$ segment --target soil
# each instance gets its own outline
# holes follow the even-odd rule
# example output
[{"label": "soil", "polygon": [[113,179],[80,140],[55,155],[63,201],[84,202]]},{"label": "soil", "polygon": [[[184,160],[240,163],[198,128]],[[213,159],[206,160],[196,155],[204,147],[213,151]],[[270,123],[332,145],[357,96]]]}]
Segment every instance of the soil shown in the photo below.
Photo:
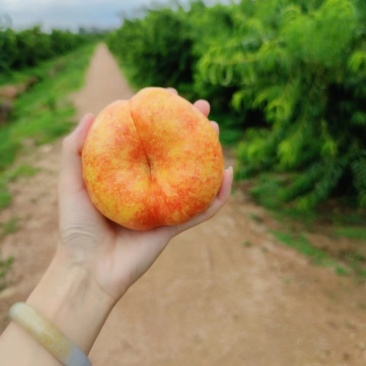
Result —
[{"label": "soil", "polygon": [[[227,204],[216,217],[174,239],[152,268],[126,295],[116,306],[95,344],[90,355],[93,365],[196,366],[360,366],[366,364],[366,286],[351,277],[340,277],[332,269],[316,266],[297,252],[281,245],[269,232],[272,221],[271,216],[263,209],[257,206],[240,190],[236,190]],[[10,186],[14,199],[12,205],[0,213],[0,223],[16,218],[20,226],[19,230],[3,238],[1,248],[4,256],[12,255],[16,258],[10,275],[10,286],[0,293],[0,313],[3,329],[7,322],[5,314],[11,303],[25,299],[42,275],[51,259],[58,239],[57,226],[57,185],[60,151],[60,140],[52,144],[34,148],[20,161],[40,169],[33,177],[19,179]],[[112,100],[130,97],[133,93],[122,76],[115,61],[104,45],[100,45],[96,50],[86,77],[85,87],[73,97],[79,117],[88,112],[96,113]],[[226,164],[234,164],[233,159],[227,153]]]}]

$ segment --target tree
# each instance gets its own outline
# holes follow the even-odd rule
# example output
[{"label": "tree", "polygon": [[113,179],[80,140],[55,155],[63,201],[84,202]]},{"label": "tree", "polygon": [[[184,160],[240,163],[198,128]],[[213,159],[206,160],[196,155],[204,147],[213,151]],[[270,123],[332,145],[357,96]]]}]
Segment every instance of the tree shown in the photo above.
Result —
[{"label": "tree", "polygon": [[296,199],[297,206],[305,209],[314,207],[332,194],[355,196],[359,206],[366,206],[366,142],[363,136],[366,136],[366,41],[364,27],[360,20],[365,15],[352,0],[300,1],[267,0],[259,2],[244,1],[239,5],[243,11],[238,17],[237,32],[233,32],[230,41],[225,48],[212,47],[200,61],[201,77],[223,87],[232,85],[241,86],[232,96],[233,106],[242,113],[257,110],[261,110],[266,127],[248,129],[238,150],[239,162],[239,177],[245,178],[267,171],[291,173],[279,193],[282,200],[286,201]]}]

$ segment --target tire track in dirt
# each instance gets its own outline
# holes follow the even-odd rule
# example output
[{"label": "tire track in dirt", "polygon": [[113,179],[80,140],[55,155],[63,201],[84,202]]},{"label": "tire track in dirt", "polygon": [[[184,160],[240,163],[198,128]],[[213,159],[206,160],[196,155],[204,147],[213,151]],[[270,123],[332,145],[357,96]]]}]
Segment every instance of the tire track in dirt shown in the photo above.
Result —
[{"label": "tire track in dirt", "polygon": [[[266,224],[270,219],[264,210],[256,206],[238,190],[215,218],[175,238],[151,269],[126,295],[117,305],[107,322],[91,353],[92,365],[197,366],[316,366],[320,365],[339,366],[360,366],[366,364],[366,286],[355,283],[350,279],[338,277],[333,271],[314,266],[297,253],[278,244],[268,232]],[[35,150],[27,159],[41,170],[35,177],[16,182],[11,188],[15,198],[12,206],[0,214],[1,221],[16,215],[21,219],[22,230],[6,237],[2,246],[4,254],[13,254],[16,258],[12,278],[14,285],[0,294],[0,310],[3,315],[10,304],[27,296],[44,271],[53,253],[57,239],[57,181],[60,151],[60,141]],[[105,46],[101,45],[97,49],[89,68],[84,89],[73,96],[79,117],[88,112],[96,113],[111,101],[130,97],[132,92],[121,75],[115,62]],[[249,218],[254,214],[262,219],[259,223]],[[233,162],[227,155],[227,164]]]}]

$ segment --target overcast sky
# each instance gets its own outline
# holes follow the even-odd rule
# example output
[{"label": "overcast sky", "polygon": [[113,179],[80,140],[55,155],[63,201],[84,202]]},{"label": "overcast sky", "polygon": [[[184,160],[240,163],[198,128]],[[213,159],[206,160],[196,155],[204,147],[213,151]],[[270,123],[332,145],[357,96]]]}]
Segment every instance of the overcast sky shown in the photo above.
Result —
[{"label": "overcast sky", "polygon": [[[12,20],[12,27],[19,29],[29,27],[38,24],[42,24],[44,29],[59,28],[65,28],[76,29],[80,26],[96,26],[106,28],[117,27],[120,23],[119,13],[130,13],[139,8],[151,5],[157,1],[143,0],[0,0],[0,16],[9,15]],[[169,3],[169,0],[159,0],[158,3]],[[187,2],[186,0],[180,1]]]}]

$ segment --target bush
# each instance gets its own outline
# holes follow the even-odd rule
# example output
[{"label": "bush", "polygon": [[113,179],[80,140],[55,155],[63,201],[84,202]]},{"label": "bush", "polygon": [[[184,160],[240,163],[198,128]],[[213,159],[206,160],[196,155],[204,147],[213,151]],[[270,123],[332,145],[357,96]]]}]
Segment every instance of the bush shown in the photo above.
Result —
[{"label": "bush", "polygon": [[66,31],[57,30],[53,30],[50,34],[42,32],[41,28],[38,26],[18,32],[10,28],[2,30],[0,29],[0,73],[6,73],[12,71],[34,66],[45,60],[62,55],[73,50],[85,42],[86,37]]},{"label": "bush", "polygon": [[261,2],[242,1],[240,8],[251,10],[240,13],[241,30],[233,34],[227,47],[219,49],[212,47],[200,61],[201,76],[212,83],[223,87],[233,85],[240,86],[232,96],[232,104],[235,109],[246,114],[254,109],[262,111],[266,126],[256,124],[246,132],[238,150],[239,166],[239,177],[246,178],[266,171],[295,173],[279,193],[283,201],[296,200],[297,206],[304,209],[312,208],[333,194],[355,197],[358,205],[366,207],[366,142],[364,138],[366,130],[366,47],[365,28],[361,19],[366,15],[352,0],[333,0],[306,2],[269,0]]},{"label": "bush", "polygon": [[[109,41],[110,48],[118,55],[133,81],[140,87],[148,85],[176,86],[192,96],[205,97],[211,101],[215,112],[230,115],[230,125],[236,132],[243,129],[243,138],[238,148],[238,178],[248,178],[266,173],[285,174],[277,191],[279,202],[294,201],[298,207],[305,209],[312,208],[332,196],[344,196],[353,199],[358,206],[366,207],[366,58],[366,3],[362,0],[243,0],[238,3],[206,7],[202,1],[193,1],[188,8],[149,10],[143,19],[126,20],[121,28],[112,34]],[[232,116],[237,117],[234,125]]]},{"label": "bush", "polygon": [[123,26],[114,32],[109,36],[108,43],[109,47],[118,57],[125,68],[129,77],[137,87],[154,86],[175,86],[178,84],[192,84],[192,66],[194,62],[192,51],[193,42],[188,30],[190,29],[179,13],[169,9],[163,9],[161,10],[150,10],[144,19],[130,20],[125,20]]}]

